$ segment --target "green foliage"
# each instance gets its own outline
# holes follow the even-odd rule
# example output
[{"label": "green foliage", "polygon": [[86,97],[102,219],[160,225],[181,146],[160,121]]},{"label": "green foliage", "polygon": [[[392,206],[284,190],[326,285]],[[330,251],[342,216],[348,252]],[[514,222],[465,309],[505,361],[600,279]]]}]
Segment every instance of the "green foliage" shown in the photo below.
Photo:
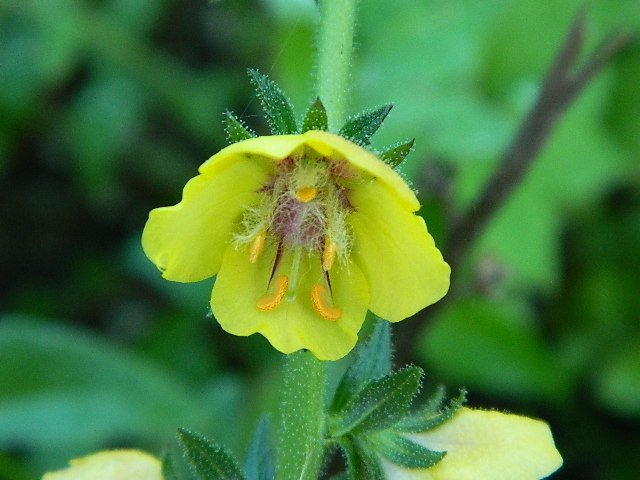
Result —
[{"label": "green foliage", "polygon": [[293,108],[283,92],[277,85],[277,84],[266,75],[260,74],[257,70],[249,69],[248,73],[255,88],[257,96],[261,104],[268,124],[273,135],[280,135],[297,133],[298,129],[293,112]]},{"label": "green foliage", "polygon": [[330,429],[331,435],[338,437],[352,432],[356,433],[366,433],[386,429],[394,425],[408,414],[410,404],[420,387],[420,382],[423,372],[419,367],[414,366],[405,368],[399,371],[376,380],[371,381],[348,402],[334,417]]},{"label": "green foliage", "polygon": [[230,111],[224,111],[224,127],[228,142],[233,143],[248,139],[257,136],[254,132],[243,124],[244,123]]},{"label": "green foliage", "polygon": [[194,472],[200,480],[245,480],[232,456],[222,448],[213,444],[203,436],[191,432],[181,428],[178,432],[178,436],[183,447],[187,458],[191,464]]},{"label": "green foliage", "polygon": [[376,318],[371,332],[368,338],[360,341],[351,355],[353,360],[341,380],[334,395],[331,407],[331,412],[336,412],[344,408],[349,399],[355,397],[367,384],[371,380],[376,380],[391,371],[391,342],[389,322]]},{"label": "green foliage", "polygon": [[375,453],[371,449],[368,445],[353,440],[347,437],[340,440],[340,446],[344,453],[347,463],[347,472],[349,480],[384,480],[384,474]]},{"label": "green foliage", "polygon": [[445,456],[446,452],[436,452],[428,449],[412,441],[405,437],[393,432],[383,432],[372,435],[369,440],[375,447],[376,451],[390,461],[399,466],[411,469],[421,468],[423,469],[431,467],[438,463]]},{"label": "green foliage", "polygon": [[377,109],[371,110],[367,110],[359,114],[348,119],[344,125],[340,129],[339,134],[344,137],[361,146],[366,146],[370,144],[370,139],[380,127],[394,105],[386,105]]},{"label": "green foliage", "polygon": [[397,168],[405,160],[406,156],[410,153],[413,148],[414,143],[415,139],[402,143],[400,143],[394,147],[391,148],[384,151],[380,154],[380,158],[392,168]]},{"label": "green foliage", "polygon": [[311,130],[328,130],[328,119],[326,110],[320,98],[317,98],[311,105],[308,110],[304,119],[301,132],[305,132]]},{"label": "green foliage", "polygon": [[478,299],[451,304],[430,326],[421,349],[422,356],[431,367],[450,381],[465,385],[471,389],[484,392],[499,392],[504,395],[516,397],[535,398],[552,402],[559,402],[565,399],[571,386],[570,376],[562,368],[531,325],[526,323],[526,313],[516,305]]},{"label": "green foliage", "polygon": [[[261,338],[233,338],[216,330],[205,317],[211,282],[183,286],[162,280],[139,249],[139,232],[150,208],[177,203],[183,183],[195,174],[197,165],[224,145],[223,129],[216,127],[220,112],[232,107],[253,130],[259,103],[252,101],[245,75],[247,65],[269,72],[299,106],[318,95],[311,88],[314,4],[293,10],[288,2],[201,2],[185,10],[173,2],[140,0],[30,2],[3,2],[0,22],[0,198],[1,325],[0,332],[0,478],[33,479],[90,450],[135,444],[157,453],[178,424],[201,431],[240,452],[248,445],[252,430],[245,422],[272,404],[280,388],[273,375],[278,357]],[[493,220],[468,261],[453,273],[471,299],[426,320],[421,316],[396,326],[394,336],[402,338],[409,322],[424,322],[425,328],[399,354],[424,364],[430,378],[477,392],[476,402],[548,419],[566,462],[557,478],[582,478],[586,467],[592,480],[636,480],[640,465],[637,431],[640,377],[637,279],[640,211],[637,159],[640,155],[640,52],[636,40],[609,65],[565,116],[522,185]],[[394,102],[394,118],[373,137],[372,151],[381,151],[401,138],[416,138],[415,151],[400,167],[419,189],[429,230],[438,233],[431,218],[454,216],[472,202],[534,100],[544,73],[580,2],[576,0],[500,2],[441,2],[373,0],[359,11],[356,66],[351,77],[349,112]],[[640,23],[639,2],[594,0],[588,8],[587,44],[595,45],[611,27],[620,25],[636,31]],[[372,446],[346,435],[341,440],[353,478],[376,478],[377,459]],[[426,163],[434,159],[455,171],[442,199],[422,185]],[[330,412],[338,411],[369,382],[368,374],[353,374],[336,396]],[[390,372],[390,363],[369,378],[378,380]],[[414,406],[418,413],[440,408],[436,397],[431,407]],[[237,428],[226,428],[229,416],[237,420]],[[599,458],[585,467],[584,458]]]},{"label": "green foliage", "polygon": [[269,424],[267,417],[262,417],[256,428],[247,456],[245,464],[245,472],[247,480],[273,480],[275,477],[275,463]]},{"label": "green foliage", "polygon": [[162,475],[164,480],[180,480],[180,477],[177,472],[175,468],[175,464],[173,456],[170,452],[165,452],[162,457]]},{"label": "green foliage", "polygon": [[451,400],[448,406],[442,409],[440,407],[444,394],[442,389],[442,395],[439,390],[420,411],[406,417],[395,426],[395,430],[405,433],[417,433],[429,431],[443,424],[452,419],[455,414],[462,406],[466,400],[466,391],[462,390],[459,395]]}]

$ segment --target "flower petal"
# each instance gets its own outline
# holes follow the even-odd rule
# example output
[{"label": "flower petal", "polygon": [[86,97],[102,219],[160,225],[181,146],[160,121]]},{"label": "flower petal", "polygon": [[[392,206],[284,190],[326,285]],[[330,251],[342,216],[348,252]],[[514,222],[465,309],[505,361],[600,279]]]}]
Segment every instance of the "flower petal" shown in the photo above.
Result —
[{"label": "flower petal", "polygon": [[389,321],[396,322],[408,317],[443,297],[448,290],[450,270],[427,230],[423,219],[407,210],[394,194],[375,179],[359,185],[350,192],[350,200],[357,210],[349,215],[349,220],[354,232],[353,259],[362,270],[369,283],[371,302],[369,308],[373,313]]},{"label": "flower petal", "polygon": [[306,138],[306,143],[323,156],[337,154],[347,160],[351,165],[375,178],[388,189],[392,192],[405,209],[416,212],[420,206],[415,194],[398,173],[372,153],[340,136],[325,131],[307,131],[302,136]]},{"label": "flower petal", "polygon": [[230,240],[233,226],[240,219],[244,207],[256,202],[258,197],[257,189],[266,181],[270,172],[270,160],[257,158],[249,159],[238,156],[227,156],[216,164],[216,168],[200,168],[201,174],[191,179],[184,188],[182,201],[175,206],[159,208],[152,210],[143,232],[142,243],[145,254],[159,267],[165,279],[182,282],[196,282],[212,276],[219,270],[223,254]]},{"label": "flower petal", "polygon": [[151,455],[135,450],[115,450],[101,452],[70,461],[70,467],[61,471],[46,473],[41,480],[162,480],[161,465],[160,461]]},{"label": "flower petal", "polygon": [[461,408],[452,420],[433,430],[423,434],[407,435],[414,441],[432,450],[448,452],[443,460],[430,469],[423,471],[418,470],[410,471],[403,469],[399,476],[394,473],[398,467],[385,463],[385,470],[392,468],[386,478],[394,479],[473,480],[539,480],[548,476],[562,465],[562,459],[554,444],[548,425],[541,421],[525,417],[497,412]]},{"label": "flower petal", "polygon": [[232,144],[226,147],[202,164],[199,168],[200,173],[214,174],[226,168],[227,164],[239,159],[259,157],[260,158],[268,158],[274,160],[282,160],[299,148],[305,143],[305,137],[302,135],[279,135],[277,136],[265,136],[252,138]]},{"label": "flower petal", "polygon": [[[310,292],[313,284],[322,282],[321,260],[316,253],[309,257],[303,255],[300,266],[299,284],[296,289],[296,299],[290,302],[285,299],[274,309],[267,311],[258,310],[256,302],[267,294],[268,285],[276,249],[274,245],[267,246],[256,263],[249,263],[249,247],[230,245],[225,253],[220,271],[215,282],[211,300],[212,311],[223,329],[232,334],[246,336],[258,332],[265,336],[274,347],[284,353],[291,353],[300,349],[308,349],[320,360],[336,360],[347,354],[355,345],[358,332],[365,318],[368,300],[367,283],[360,271],[354,264],[347,267],[335,264],[331,271],[333,303],[342,310],[342,315],[336,322],[321,318],[312,308]],[[276,275],[289,274],[292,255],[284,254]]]}]

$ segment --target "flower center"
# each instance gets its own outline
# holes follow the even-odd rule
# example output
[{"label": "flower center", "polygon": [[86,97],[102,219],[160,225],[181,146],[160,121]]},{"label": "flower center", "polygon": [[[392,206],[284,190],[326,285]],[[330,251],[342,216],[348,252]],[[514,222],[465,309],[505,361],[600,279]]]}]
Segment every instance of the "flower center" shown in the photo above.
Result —
[{"label": "flower center", "polygon": [[[348,258],[351,235],[346,223],[346,216],[352,208],[348,200],[347,180],[352,176],[341,160],[337,167],[336,161],[318,156],[315,152],[304,151],[276,163],[272,179],[259,190],[260,202],[246,211],[243,220],[244,233],[236,236],[238,243],[249,243],[249,261],[255,264],[263,254],[267,245],[276,246],[276,253],[273,259],[271,274],[265,295],[257,300],[257,308],[263,312],[277,308],[283,301],[292,302],[297,300],[298,286],[302,283],[301,276],[315,273],[300,268],[303,258],[308,258],[317,263],[315,274],[323,280],[313,283],[306,301],[321,318],[336,322],[342,315],[341,309],[334,305],[330,277],[335,261]],[[284,271],[282,260],[284,256],[291,259],[288,270]]]}]

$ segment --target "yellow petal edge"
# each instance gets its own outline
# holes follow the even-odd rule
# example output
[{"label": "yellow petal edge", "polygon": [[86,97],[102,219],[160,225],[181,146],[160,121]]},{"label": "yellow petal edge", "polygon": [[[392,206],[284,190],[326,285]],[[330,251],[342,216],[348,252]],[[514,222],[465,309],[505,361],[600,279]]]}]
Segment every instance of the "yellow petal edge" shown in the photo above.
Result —
[{"label": "yellow petal edge", "polygon": [[498,412],[461,408],[452,420],[433,430],[422,434],[406,435],[412,440],[434,451],[448,451],[443,460],[431,468],[411,470],[399,467],[383,459],[385,478],[393,480],[539,480],[547,477],[562,466],[562,459],[555,445],[549,427],[545,422],[521,416]]},{"label": "yellow petal edge", "polygon": [[70,466],[66,469],[44,474],[41,480],[163,480],[161,463],[158,459],[147,453],[136,450],[111,450],[100,452],[70,461]]}]

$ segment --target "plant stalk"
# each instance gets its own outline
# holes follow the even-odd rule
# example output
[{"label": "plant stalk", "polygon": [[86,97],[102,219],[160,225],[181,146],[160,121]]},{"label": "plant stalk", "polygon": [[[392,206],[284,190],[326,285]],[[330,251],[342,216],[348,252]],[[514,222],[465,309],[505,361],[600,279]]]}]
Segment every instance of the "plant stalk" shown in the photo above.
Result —
[{"label": "plant stalk", "polygon": [[327,111],[330,131],[337,132],[344,122],[346,115],[346,105],[349,92],[350,78],[349,74],[353,48],[353,40],[357,0],[319,0],[320,15],[318,42],[317,88],[318,94]]}]

